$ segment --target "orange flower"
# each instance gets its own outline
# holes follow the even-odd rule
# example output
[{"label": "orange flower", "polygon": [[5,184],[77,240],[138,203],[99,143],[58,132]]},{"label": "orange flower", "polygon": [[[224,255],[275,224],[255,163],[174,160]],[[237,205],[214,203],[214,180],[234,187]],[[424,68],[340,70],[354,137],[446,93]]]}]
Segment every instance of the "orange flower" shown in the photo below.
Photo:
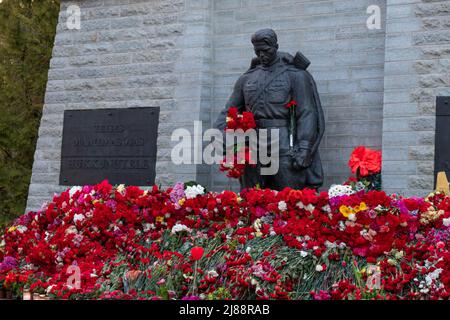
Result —
[{"label": "orange flower", "polygon": [[126,277],[131,281],[136,281],[138,277],[139,277],[142,272],[143,271],[137,270],[131,270],[133,271],[129,271],[126,273]]},{"label": "orange flower", "polygon": [[363,177],[374,174],[377,174],[381,172],[381,151],[373,150],[369,148],[365,148],[364,146],[357,146],[352,153],[348,164],[351,169],[352,173],[357,173],[359,169],[359,175]]}]

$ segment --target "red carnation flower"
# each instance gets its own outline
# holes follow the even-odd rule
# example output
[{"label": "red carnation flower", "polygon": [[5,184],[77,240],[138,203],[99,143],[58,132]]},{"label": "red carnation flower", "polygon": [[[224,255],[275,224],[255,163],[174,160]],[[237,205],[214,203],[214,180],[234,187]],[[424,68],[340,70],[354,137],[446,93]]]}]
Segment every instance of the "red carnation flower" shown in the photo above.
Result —
[{"label": "red carnation flower", "polygon": [[[241,177],[244,173],[245,167],[250,161],[250,152],[249,148],[245,147],[240,149],[236,149],[232,159],[227,159],[225,156],[220,165],[220,171],[226,172],[228,177],[237,179]],[[256,122],[254,118],[253,113],[245,111],[240,114],[238,113],[238,109],[235,107],[230,107],[227,114],[226,123],[226,130],[242,130],[245,132],[250,129],[256,128]],[[240,161],[238,163],[238,157]]]},{"label": "red carnation flower", "polygon": [[357,173],[359,169],[359,175],[363,177],[368,176],[373,174],[377,174],[381,172],[381,151],[374,150],[367,148],[363,146],[358,146],[360,147],[355,148],[351,155],[350,159],[348,164],[351,169],[352,173]]},{"label": "red carnation flower", "polygon": [[250,129],[256,128],[256,123],[252,112],[243,112],[242,115],[242,117],[240,121],[240,128],[246,131]]},{"label": "red carnation flower", "polygon": [[285,107],[289,109],[291,108],[295,108],[297,106],[297,102],[294,100],[292,100],[286,104]]}]

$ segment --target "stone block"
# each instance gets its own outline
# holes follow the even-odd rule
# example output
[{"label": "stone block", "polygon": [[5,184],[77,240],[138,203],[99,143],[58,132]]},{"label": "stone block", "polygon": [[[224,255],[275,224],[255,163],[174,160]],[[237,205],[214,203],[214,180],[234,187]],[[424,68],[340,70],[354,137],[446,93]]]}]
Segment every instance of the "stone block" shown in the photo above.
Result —
[{"label": "stone block", "polygon": [[412,131],[434,131],[435,129],[435,117],[420,117],[422,118],[418,118],[410,120],[410,127]]},{"label": "stone block", "polygon": [[430,3],[419,4],[415,6],[415,8],[414,12],[416,16],[421,17],[437,16],[442,15],[446,15],[446,16],[450,15],[450,4],[446,1],[441,1],[443,2],[433,3],[434,2]]},{"label": "stone block", "polygon": [[408,188],[413,189],[418,189],[427,190],[431,193],[434,189],[434,177],[432,176],[426,175],[428,176],[409,176],[408,181]]},{"label": "stone block", "polygon": [[414,147],[409,147],[408,155],[410,160],[433,160],[434,158],[434,146],[412,146]]}]

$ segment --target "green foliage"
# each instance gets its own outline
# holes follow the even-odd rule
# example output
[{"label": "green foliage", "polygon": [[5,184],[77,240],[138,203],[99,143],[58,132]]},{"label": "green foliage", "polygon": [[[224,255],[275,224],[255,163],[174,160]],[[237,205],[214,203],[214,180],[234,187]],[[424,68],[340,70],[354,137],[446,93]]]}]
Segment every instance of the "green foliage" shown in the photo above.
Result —
[{"label": "green foliage", "polygon": [[44,98],[49,64],[51,56],[59,10],[59,0],[54,0],[4,0],[0,5],[0,154],[0,227],[2,227],[15,217],[24,212],[27,196],[35,147]]},{"label": "green foliage", "polygon": [[[367,274],[367,262],[362,258],[353,256],[348,248],[331,248],[319,258],[311,254],[304,256],[300,255],[298,249],[286,247],[281,236],[277,236],[264,238],[256,237],[244,244],[234,243],[235,239],[228,239],[224,242],[220,232],[215,238],[205,238],[197,239],[195,245],[192,241],[183,241],[166,230],[163,234],[159,243],[161,252],[177,252],[187,259],[183,260],[176,256],[159,258],[151,254],[144,257],[149,259],[149,263],[143,263],[138,259],[133,258],[133,253],[124,254],[112,263],[105,263],[106,268],[110,270],[109,280],[102,284],[102,291],[123,290],[127,293],[131,290],[135,290],[143,297],[148,297],[146,292],[151,292],[165,300],[170,299],[170,291],[178,298],[191,294],[198,295],[196,288],[204,275],[197,275],[193,272],[184,273],[180,268],[189,259],[191,247],[198,245],[205,249],[205,257],[193,264],[192,269],[201,269],[205,274],[212,270],[216,271],[221,279],[228,276],[217,268],[223,266],[230,254],[225,251],[237,249],[234,260],[240,259],[248,251],[254,262],[263,261],[265,252],[277,252],[269,260],[270,265],[282,276],[281,281],[291,280],[293,284],[293,289],[289,297],[296,300],[311,299],[310,291],[330,290],[333,284],[345,279],[356,284],[361,291],[363,298],[369,299],[384,292],[377,290],[370,290],[366,288]],[[255,287],[263,288],[267,292],[274,292],[277,283],[262,280],[258,277],[250,274],[247,279],[251,286],[239,294],[238,299],[257,299]],[[206,295],[206,300],[232,299],[231,289],[241,285],[228,280],[224,286],[217,287],[215,291]],[[125,273],[134,269],[141,272],[133,281],[126,280]],[[342,266],[342,261],[329,260],[329,254],[341,253],[346,264]],[[324,271],[316,271],[316,265],[326,264],[328,268]],[[222,234],[230,234],[232,229],[223,229]],[[188,290],[181,290],[183,285],[188,285]],[[143,245],[150,247],[151,241]],[[350,294],[347,299],[355,299]]]}]

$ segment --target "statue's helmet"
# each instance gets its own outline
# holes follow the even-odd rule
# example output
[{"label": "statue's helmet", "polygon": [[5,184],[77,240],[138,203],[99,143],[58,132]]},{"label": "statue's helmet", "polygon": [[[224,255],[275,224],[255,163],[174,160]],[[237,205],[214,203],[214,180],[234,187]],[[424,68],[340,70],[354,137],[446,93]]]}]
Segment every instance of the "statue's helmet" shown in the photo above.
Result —
[{"label": "statue's helmet", "polygon": [[269,28],[267,28],[259,30],[252,35],[251,40],[251,41],[254,46],[260,44],[266,44],[272,47],[274,47],[278,49],[277,36],[274,30],[273,30]]}]

